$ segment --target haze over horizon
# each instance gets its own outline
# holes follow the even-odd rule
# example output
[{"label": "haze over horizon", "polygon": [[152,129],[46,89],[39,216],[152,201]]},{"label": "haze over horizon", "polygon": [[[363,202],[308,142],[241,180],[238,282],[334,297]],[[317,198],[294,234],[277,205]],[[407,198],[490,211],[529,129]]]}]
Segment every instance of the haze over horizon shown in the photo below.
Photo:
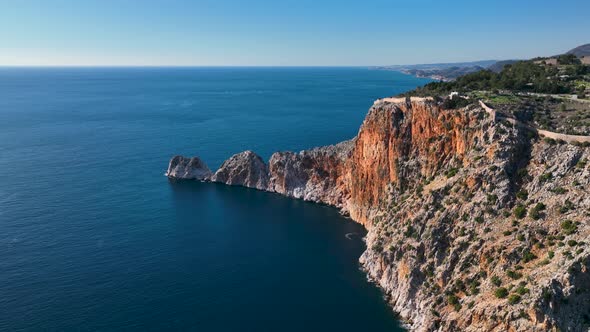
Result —
[{"label": "haze over horizon", "polygon": [[565,0],[558,4],[548,1],[522,1],[518,3],[502,0],[491,5],[464,1],[439,2],[430,0],[408,1],[365,1],[361,3],[331,0],[319,2],[307,0],[274,2],[255,0],[246,4],[235,0],[195,1],[132,0],[115,4],[97,0],[71,1],[58,0],[52,1],[27,0],[16,2],[0,2],[0,66],[361,66],[513,59],[555,55],[588,42],[590,1]]}]

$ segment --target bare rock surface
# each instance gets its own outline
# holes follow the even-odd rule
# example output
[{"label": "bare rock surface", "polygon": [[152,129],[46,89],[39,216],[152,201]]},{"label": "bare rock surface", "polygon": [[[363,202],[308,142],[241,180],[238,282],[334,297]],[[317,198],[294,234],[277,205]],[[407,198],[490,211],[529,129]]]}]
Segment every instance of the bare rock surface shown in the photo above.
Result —
[{"label": "bare rock surface", "polygon": [[346,189],[346,164],[349,160],[354,141],[346,141],[335,145],[316,148],[295,153],[291,152],[278,152],[272,155],[269,162],[270,178],[269,190],[291,197],[342,207],[348,197]]},{"label": "bare rock surface", "polygon": [[168,168],[165,175],[171,178],[182,179],[205,180],[209,180],[212,174],[208,167],[200,158],[196,157],[189,158],[177,155],[170,160]]},{"label": "bare rock surface", "polygon": [[261,190],[268,190],[269,177],[268,172],[268,168],[260,156],[251,151],[245,151],[234,155],[224,162],[220,168],[215,172],[210,181],[224,183],[230,185],[236,185],[253,188]]}]

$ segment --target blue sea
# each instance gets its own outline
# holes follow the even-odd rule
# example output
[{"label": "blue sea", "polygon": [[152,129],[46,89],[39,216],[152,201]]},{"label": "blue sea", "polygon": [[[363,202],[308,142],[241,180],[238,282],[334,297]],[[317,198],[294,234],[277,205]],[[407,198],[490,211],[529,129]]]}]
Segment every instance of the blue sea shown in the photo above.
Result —
[{"label": "blue sea", "polygon": [[163,174],[172,155],[200,156],[213,170],[232,154],[250,148],[266,159],[276,150],[297,150],[334,143],[354,137],[373,99],[397,94],[429,81],[397,73],[357,68],[0,68],[0,331],[400,331],[399,324],[380,291],[359,268],[358,259],[364,249],[364,228],[340,216],[336,209],[248,189],[207,183],[169,181]]}]

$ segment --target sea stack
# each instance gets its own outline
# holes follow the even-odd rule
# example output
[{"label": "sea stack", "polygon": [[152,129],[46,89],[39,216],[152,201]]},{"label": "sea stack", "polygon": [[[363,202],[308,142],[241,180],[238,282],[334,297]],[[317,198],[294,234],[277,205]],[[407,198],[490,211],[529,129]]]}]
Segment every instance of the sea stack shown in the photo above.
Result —
[{"label": "sea stack", "polygon": [[205,181],[211,179],[212,173],[209,168],[200,158],[196,157],[189,158],[177,155],[170,160],[168,168],[165,174],[167,176],[170,178],[181,179],[185,179]]}]

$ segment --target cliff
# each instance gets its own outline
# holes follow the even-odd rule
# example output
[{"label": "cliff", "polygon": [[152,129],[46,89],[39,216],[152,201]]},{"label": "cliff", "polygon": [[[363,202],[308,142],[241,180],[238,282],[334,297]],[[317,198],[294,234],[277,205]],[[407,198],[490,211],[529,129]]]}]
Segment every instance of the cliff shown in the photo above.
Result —
[{"label": "cliff", "polygon": [[173,157],[167,173],[169,177],[206,180],[249,187],[336,206],[367,227],[367,249],[360,259],[370,278],[383,288],[393,308],[415,331],[454,330],[477,331],[544,331],[548,330],[579,331],[587,330],[590,319],[590,248],[586,242],[590,232],[586,218],[590,210],[588,148],[566,144],[553,145],[539,139],[534,130],[497,119],[478,104],[455,110],[446,110],[429,98],[378,100],[371,108],[356,137],[340,144],[298,152],[276,152],[267,164],[251,151],[233,156],[212,176],[204,164],[185,158]]}]

